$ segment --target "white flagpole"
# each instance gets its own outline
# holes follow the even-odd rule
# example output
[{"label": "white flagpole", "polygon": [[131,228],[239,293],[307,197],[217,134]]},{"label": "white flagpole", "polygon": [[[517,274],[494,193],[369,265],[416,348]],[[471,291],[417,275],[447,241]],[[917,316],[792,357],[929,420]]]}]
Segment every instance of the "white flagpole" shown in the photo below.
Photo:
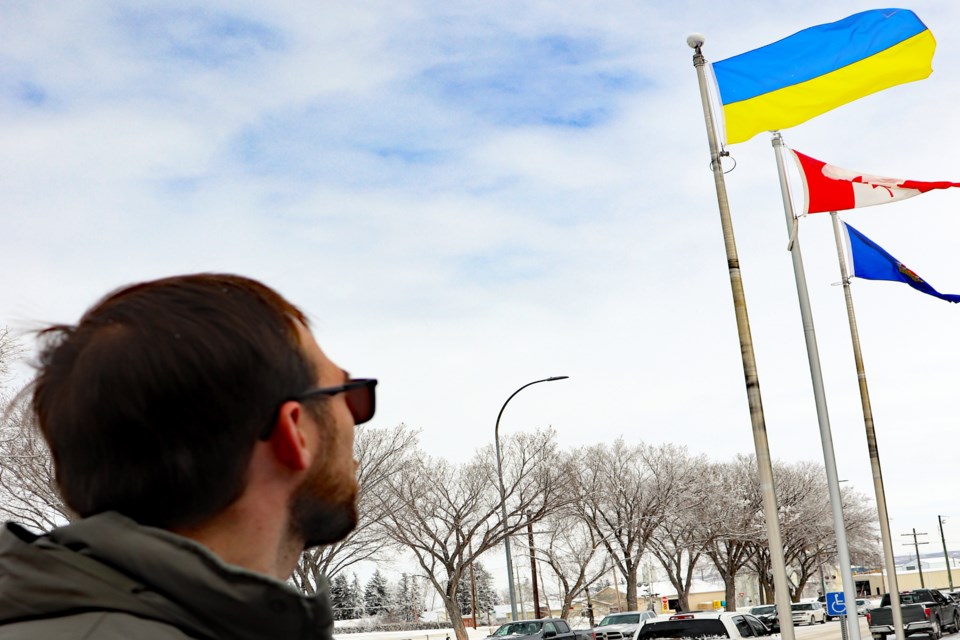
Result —
[{"label": "white flagpole", "polygon": [[[687,38],[688,45],[695,50],[693,61],[697,73],[709,145],[712,171],[715,181],[728,269],[732,291],[753,436],[768,540],[770,547],[776,606],[780,623],[782,640],[795,640],[789,589],[780,528],[775,486],[766,430],[755,358],[739,264],[716,131],[711,110],[705,72],[706,61],[702,53],[703,36],[695,34]],[[732,603],[727,602],[728,610],[733,610]]]},{"label": "white flagpole", "polygon": [[778,132],[772,132],[772,144],[775,152],[788,235],[791,239],[788,249],[791,253],[811,378],[814,394],[835,534],[846,609],[846,621],[850,639],[860,640],[859,619],[856,610],[856,588],[854,583],[843,515],[841,496],[829,417],[826,400],[818,348],[799,241],[796,231],[798,222],[795,216],[784,163],[782,135]]},{"label": "white flagpole", "polygon": [[893,548],[878,449],[871,406],[850,287],[850,280],[837,211],[832,211],[831,215],[837,248],[847,312],[852,340],[869,455],[874,484],[876,502],[884,555],[884,560],[891,605],[896,640],[904,640],[903,622]]}]

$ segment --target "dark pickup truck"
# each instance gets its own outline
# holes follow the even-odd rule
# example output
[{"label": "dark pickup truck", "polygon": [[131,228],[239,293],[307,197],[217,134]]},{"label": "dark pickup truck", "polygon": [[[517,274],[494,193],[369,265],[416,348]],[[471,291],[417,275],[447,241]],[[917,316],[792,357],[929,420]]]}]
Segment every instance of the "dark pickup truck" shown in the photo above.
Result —
[{"label": "dark pickup truck", "polygon": [[[932,640],[939,640],[944,630],[960,631],[960,610],[956,604],[937,590],[927,589],[918,589],[899,593],[905,635],[925,634]],[[894,633],[893,618],[889,594],[884,594],[880,607],[867,612],[867,621],[874,640],[885,640],[886,636]]]},{"label": "dark pickup truck", "polygon": [[592,633],[579,630],[571,630],[566,621],[558,618],[541,618],[543,619],[523,620],[507,623],[500,626],[486,640],[592,640]]}]

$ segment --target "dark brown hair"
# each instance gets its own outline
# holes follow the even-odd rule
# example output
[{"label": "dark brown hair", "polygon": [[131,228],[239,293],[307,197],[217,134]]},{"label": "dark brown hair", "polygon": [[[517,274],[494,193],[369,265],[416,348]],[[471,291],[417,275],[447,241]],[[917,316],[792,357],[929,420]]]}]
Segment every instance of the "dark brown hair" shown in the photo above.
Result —
[{"label": "dark brown hair", "polygon": [[234,501],[245,487],[247,466],[259,432],[271,421],[283,400],[315,384],[316,373],[301,347],[296,323],[307,324],[303,313],[273,290],[252,279],[224,274],[198,274],[173,277],[133,285],[109,294],[86,312],[76,326],[56,325],[41,332],[42,347],[32,400],[38,423],[52,451],[58,483],[67,506],[83,517],[113,509],[143,524],[168,528],[202,523]]}]

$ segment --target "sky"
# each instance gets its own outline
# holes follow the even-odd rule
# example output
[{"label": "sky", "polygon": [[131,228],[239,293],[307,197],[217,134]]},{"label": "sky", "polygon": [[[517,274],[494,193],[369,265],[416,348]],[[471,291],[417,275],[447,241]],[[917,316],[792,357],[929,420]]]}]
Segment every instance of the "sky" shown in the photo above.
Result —
[{"label": "sky", "polygon": [[[126,283],[203,270],[237,272],[272,285],[308,313],[322,348],[355,376],[380,378],[376,427],[403,423],[420,430],[425,452],[460,462],[491,442],[497,413],[510,394],[529,381],[566,374],[570,379],[529,387],[510,402],[499,425],[503,434],[553,426],[564,449],[614,441],[684,444],[719,461],[754,451],[734,314],[699,91],[687,34],[702,32],[707,60],[719,60],[875,6],[855,0],[774,1],[362,2],[155,1],[39,3],[13,0],[0,7],[0,323],[24,335],[48,323],[73,322],[100,296]],[[937,515],[945,516],[947,542],[960,549],[960,513],[956,508],[957,420],[951,409],[960,377],[960,308],[897,283],[855,280],[852,285],[895,543],[914,527],[938,545]],[[775,162],[768,133],[729,149],[726,180],[756,355],[771,456],[784,461],[823,459]],[[846,169],[918,180],[960,180],[956,107],[960,84],[960,5],[925,0],[909,4],[939,40],[931,78],[877,93],[783,132],[786,145]],[[801,219],[799,233],[819,348],[839,477],[870,497],[873,487],[836,251],[829,215]],[[843,217],[943,292],[960,294],[960,260],[955,249],[960,193],[938,192],[891,205],[847,212]]]}]

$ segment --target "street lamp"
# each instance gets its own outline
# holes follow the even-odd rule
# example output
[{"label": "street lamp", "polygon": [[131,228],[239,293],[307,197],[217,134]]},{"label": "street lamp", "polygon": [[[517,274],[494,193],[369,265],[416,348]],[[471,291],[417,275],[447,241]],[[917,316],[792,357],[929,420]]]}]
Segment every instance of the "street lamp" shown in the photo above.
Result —
[{"label": "street lamp", "polygon": [[[522,386],[510,395],[504,403],[497,417],[495,429],[495,446],[501,503],[502,521],[506,533],[507,526],[507,515],[505,503],[506,496],[502,470],[502,465],[499,441],[499,423],[505,408],[512,398],[525,388],[538,383],[567,379],[570,376],[553,376],[548,378],[532,381]],[[509,535],[505,535],[504,539],[511,606],[511,615],[513,620],[517,620],[517,606],[511,553],[509,539]]]}]

